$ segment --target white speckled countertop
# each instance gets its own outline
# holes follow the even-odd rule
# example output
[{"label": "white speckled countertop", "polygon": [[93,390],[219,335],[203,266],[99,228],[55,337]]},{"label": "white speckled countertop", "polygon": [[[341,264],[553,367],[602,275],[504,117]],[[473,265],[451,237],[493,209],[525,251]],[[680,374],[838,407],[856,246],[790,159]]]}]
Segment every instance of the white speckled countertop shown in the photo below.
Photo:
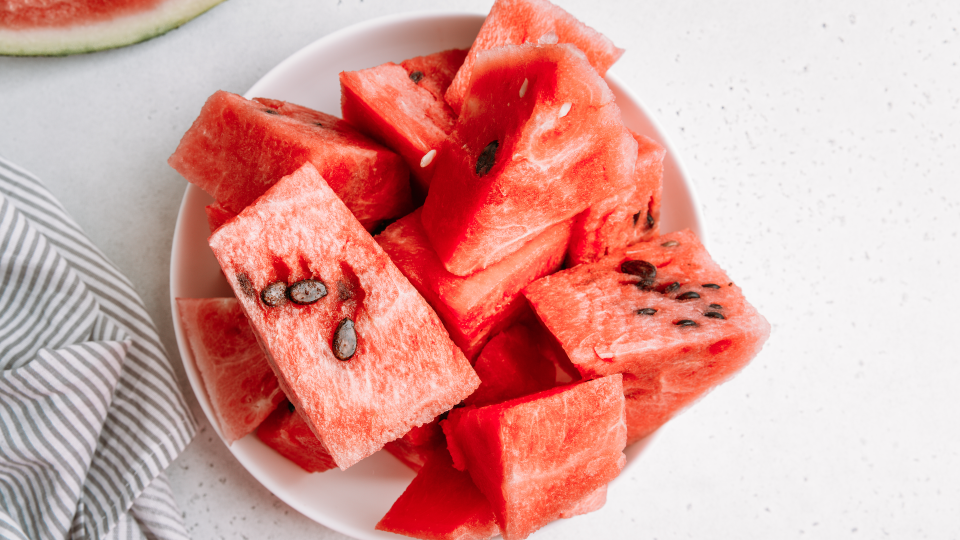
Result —
[{"label": "white speckled countertop", "polygon": [[[960,32],[960,13],[953,2],[877,3],[864,0],[839,2],[681,1],[669,2],[558,0],[559,4],[629,51],[612,69],[652,108],[682,155],[703,204],[711,251],[774,327],[763,353],[743,373],[664,428],[636,464],[611,488],[607,505],[600,511],[536,534],[532,538],[956,538],[960,531],[960,333],[947,322],[960,304]],[[172,230],[186,183],[165,162],[207,96],[218,88],[243,93],[273,65],[317,38],[354,23],[390,13],[434,9],[487,11],[490,1],[446,2],[439,0],[229,0],[186,26],[153,40],[122,49],[67,58],[0,58],[0,154],[43,178],[95,241],[134,281],[155,319],[171,355],[178,356],[167,299]],[[258,484],[233,458],[207,424],[181,369],[179,374],[202,430],[168,472],[189,529],[195,539],[345,538],[297,514]]]}]

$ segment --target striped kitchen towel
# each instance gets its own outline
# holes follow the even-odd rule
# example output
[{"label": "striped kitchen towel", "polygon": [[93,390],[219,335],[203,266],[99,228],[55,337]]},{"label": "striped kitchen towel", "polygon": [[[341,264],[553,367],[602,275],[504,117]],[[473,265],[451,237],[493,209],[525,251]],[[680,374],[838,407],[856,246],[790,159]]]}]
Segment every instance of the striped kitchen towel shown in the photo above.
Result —
[{"label": "striped kitchen towel", "polygon": [[0,157],[0,539],[185,539],[189,537],[163,471],[187,445],[197,430],[154,325],[129,280],[95,247],[52,194],[34,177]]}]

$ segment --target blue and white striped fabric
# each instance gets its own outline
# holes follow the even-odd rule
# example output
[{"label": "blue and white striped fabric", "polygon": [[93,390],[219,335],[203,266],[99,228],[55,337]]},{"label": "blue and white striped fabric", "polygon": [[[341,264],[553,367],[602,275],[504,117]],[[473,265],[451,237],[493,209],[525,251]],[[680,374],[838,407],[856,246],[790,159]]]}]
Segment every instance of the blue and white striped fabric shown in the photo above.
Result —
[{"label": "blue and white striped fabric", "polygon": [[163,471],[189,443],[196,429],[154,325],[128,279],[92,244],[65,210],[36,178],[0,157],[0,539],[188,539],[183,522]]}]

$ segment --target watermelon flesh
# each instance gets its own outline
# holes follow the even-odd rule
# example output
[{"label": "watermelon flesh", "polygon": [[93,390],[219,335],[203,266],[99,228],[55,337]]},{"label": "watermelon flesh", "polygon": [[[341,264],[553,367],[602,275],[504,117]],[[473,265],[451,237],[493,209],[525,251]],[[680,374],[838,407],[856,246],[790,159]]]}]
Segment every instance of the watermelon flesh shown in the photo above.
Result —
[{"label": "watermelon flesh", "polygon": [[384,449],[410,468],[416,472],[420,470],[433,454],[439,451],[446,452],[446,441],[439,423],[446,415],[442,415],[429,423],[414,427],[410,431],[400,438],[385,444]]},{"label": "watermelon flesh", "polygon": [[408,166],[421,202],[428,191],[435,167],[435,157],[447,136],[453,129],[457,117],[443,100],[442,95],[467,52],[456,49],[408,60],[400,65],[389,63],[358,71],[345,71],[340,73],[341,95],[341,110],[344,119],[366,135],[397,152]]},{"label": "watermelon flesh", "polygon": [[661,145],[649,138],[630,131],[638,145],[638,155],[634,173],[635,183],[623,191],[592,206],[577,216],[573,225],[566,266],[570,267],[586,262],[593,262],[608,254],[613,250],[654,238],[659,235],[659,220],[662,190],[663,159],[666,151]]},{"label": "watermelon flesh", "polygon": [[168,163],[188,180],[213,196],[224,209],[238,214],[282,177],[291,174],[306,162],[312,163],[365,228],[372,230],[383,221],[403,216],[412,209],[408,169],[399,156],[364,136],[339,118],[286,102],[261,98],[250,100],[227,92],[219,91],[210,96]]},{"label": "watermelon flesh", "polygon": [[475,363],[474,368],[482,382],[475,392],[464,400],[465,405],[483,406],[497,403],[539,392],[551,388],[557,384],[557,367],[553,360],[545,353],[548,349],[541,348],[536,333],[535,323],[529,325],[519,321],[492,338],[483,349]]},{"label": "watermelon flesh", "polygon": [[319,439],[315,436],[306,422],[296,411],[293,405],[288,400],[284,400],[261,425],[256,432],[257,437],[265,444],[276,451],[308,472],[322,472],[334,468],[336,464]]},{"label": "watermelon flesh", "polygon": [[241,303],[287,395],[340,467],[345,469],[416,426],[430,421],[462,400],[479,385],[479,379],[431,309],[321,177],[309,162],[271,187],[261,198],[215,232],[208,240],[227,279]]},{"label": "watermelon flesh", "polygon": [[225,209],[223,206],[216,202],[205,207],[205,211],[207,216],[208,226],[211,234],[213,234],[218,228],[231,219],[236,216],[236,213]]},{"label": "watermelon flesh", "polygon": [[525,538],[544,525],[560,517],[617,476],[626,463],[623,451],[626,440],[622,383],[620,374],[581,382],[487,407],[454,409],[442,424],[455,468],[466,471],[491,504],[505,540]]},{"label": "watermelon flesh", "polygon": [[444,450],[439,452],[428,461],[383,518],[375,525],[378,530],[429,540],[484,540],[500,533],[490,504],[474,483],[468,473],[454,469],[448,452]]},{"label": "watermelon flesh", "polygon": [[274,409],[284,398],[274,374],[236,298],[214,298],[200,299],[178,298],[176,302],[184,331],[223,438],[229,444],[251,433]]},{"label": "watermelon flesh", "polygon": [[474,359],[491,335],[504,328],[521,315],[526,304],[519,291],[532,281],[558,270],[562,265],[570,233],[570,222],[562,222],[552,226],[514,253],[495,264],[470,276],[462,277],[448,272],[433,250],[421,223],[421,210],[419,209],[391,225],[375,239],[397,266],[436,311],[450,333],[451,337],[469,359]]},{"label": "watermelon flesh", "polygon": [[577,516],[582,515],[599,510],[605,505],[607,497],[608,485],[603,485],[570,508],[560,513],[560,519],[569,519]]},{"label": "watermelon flesh", "polygon": [[466,57],[445,95],[446,102],[460,115],[478,56],[484,51],[506,45],[519,45],[530,42],[537,43],[570,43],[583,51],[591,64],[602,78],[607,70],[624,52],[603,35],[579,21],[563,9],[545,0],[497,0],[493,5]]},{"label": "watermelon flesh", "polygon": [[[649,432],[679,410],[744,367],[760,350],[770,331],[769,323],[744,299],[741,291],[712,259],[692,232],[683,230],[615,252],[595,263],[580,265],[534,282],[524,290],[524,294],[541,320],[562,345],[572,362],[586,379],[620,372],[624,375],[624,389],[648,410],[650,421],[641,431]],[[648,270],[655,267],[655,275]]]},{"label": "watermelon flesh", "polygon": [[438,155],[435,174],[422,213],[422,223],[437,254],[450,273],[467,276],[512,254],[551,225],[572,218],[592,204],[628,189],[634,182],[637,143],[623,125],[611,90],[573,45],[509,46],[485,51],[477,57],[465,103],[456,127]]}]

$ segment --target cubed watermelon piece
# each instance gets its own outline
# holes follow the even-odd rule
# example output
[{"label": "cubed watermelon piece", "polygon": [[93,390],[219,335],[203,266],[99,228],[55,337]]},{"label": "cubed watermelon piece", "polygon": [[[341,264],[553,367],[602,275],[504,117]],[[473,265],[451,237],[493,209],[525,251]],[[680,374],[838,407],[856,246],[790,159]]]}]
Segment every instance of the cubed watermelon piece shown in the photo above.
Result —
[{"label": "cubed watermelon piece", "polygon": [[475,364],[474,368],[482,382],[475,392],[464,400],[464,405],[485,406],[536,393],[551,388],[557,384],[557,365],[548,355],[549,349],[541,348],[537,333],[536,323],[531,324],[518,321],[502,332],[493,337],[482,350]]},{"label": "cubed watermelon piece", "polygon": [[607,37],[580,22],[566,11],[546,0],[497,0],[491,8],[462,66],[445,94],[446,101],[459,115],[477,59],[482,51],[505,45],[518,45],[530,42],[537,43],[571,43],[585,53],[590,63],[602,78],[613,63],[622,56],[624,50],[616,47]]},{"label": "cubed watermelon piece", "polygon": [[432,455],[438,451],[446,452],[446,441],[439,423],[446,415],[442,415],[429,423],[414,427],[402,437],[385,444],[384,449],[413,470],[418,472]]},{"label": "cubed watermelon piece", "polygon": [[488,50],[478,54],[465,104],[455,128],[438,155],[435,174],[422,213],[422,222],[435,251],[450,273],[466,276],[507,257],[553,224],[570,219],[594,203],[615,195],[632,186],[638,144],[623,125],[612,91],[573,45],[522,45]]},{"label": "cubed watermelon piece", "polygon": [[289,401],[284,400],[260,426],[256,432],[257,437],[265,444],[296,464],[308,472],[322,472],[334,468],[336,464],[321,442],[311,430],[309,426]]},{"label": "cubed watermelon piece", "polygon": [[683,230],[617,251],[595,263],[581,265],[538,280],[523,291],[544,324],[556,337],[585,379],[623,372],[625,393],[644,396],[652,419],[650,425],[661,423],[676,411],[741,369],[758,353],[770,333],[770,325],[744,298],[741,291],[712,259],[692,231]]},{"label": "cubed watermelon piece", "polygon": [[377,530],[428,540],[483,540],[496,536],[500,532],[490,504],[473,482],[469,474],[455,469],[447,452],[443,450],[435,455],[426,463],[386,514],[376,525]]},{"label": "cubed watermelon piece", "polygon": [[271,187],[261,198],[215,232],[208,240],[227,279],[241,303],[286,393],[341,468],[346,468],[422,423],[427,423],[462,400],[480,384],[470,364],[450,338],[434,312],[309,163]]},{"label": "cubed watermelon piece", "polygon": [[530,396],[486,407],[454,409],[442,424],[456,468],[469,472],[476,485],[489,500],[505,540],[525,538],[544,525],[568,513],[579,503],[616,477],[625,465],[623,450],[626,440],[623,391],[620,374],[547,390]]},{"label": "cubed watermelon piece", "polygon": [[210,194],[227,210],[238,213],[260,196],[281,177],[291,174],[306,162],[312,163],[362,224],[371,231],[382,221],[402,216],[412,209],[408,168],[399,156],[357,132],[353,127],[336,117],[286,102],[261,98],[251,100],[219,90],[209,98],[168,163],[188,180]]},{"label": "cubed watermelon piece", "polygon": [[231,443],[251,433],[274,409],[284,398],[275,375],[262,351],[238,301],[234,298],[207,298],[203,299],[177,298],[177,307],[190,348],[222,435],[227,442]]},{"label": "cubed watermelon piece", "polygon": [[657,237],[659,233],[659,220],[662,190],[663,159],[666,151],[659,143],[647,137],[631,132],[638,144],[638,154],[634,175],[635,182],[627,189],[609,198],[594,204],[575,218],[566,264],[571,267],[584,262],[594,262],[614,250]]},{"label": "cubed watermelon piece", "polygon": [[519,291],[531,282],[556,271],[561,267],[569,238],[571,221],[561,222],[549,228],[508,257],[485,269],[467,277],[458,276],[448,272],[433,250],[421,223],[421,209],[390,225],[376,240],[397,266],[437,312],[455,342],[469,359],[474,359],[492,334],[506,327],[522,313],[526,303]]},{"label": "cubed watermelon piece", "polygon": [[409,60],[400,66],[391,62],[372,68],[356,71],[340,72],[341,96],[341,110],[344,119],[366,135],[397,152],[404,160],[409,168],[421,202],[427,193],[435,167],[435,157],[447,136],[453,129],[457,117],[443,100],[440,88],[446,89],[450,79],[460,66],[466,53],[464,50],[453,50]]}]

